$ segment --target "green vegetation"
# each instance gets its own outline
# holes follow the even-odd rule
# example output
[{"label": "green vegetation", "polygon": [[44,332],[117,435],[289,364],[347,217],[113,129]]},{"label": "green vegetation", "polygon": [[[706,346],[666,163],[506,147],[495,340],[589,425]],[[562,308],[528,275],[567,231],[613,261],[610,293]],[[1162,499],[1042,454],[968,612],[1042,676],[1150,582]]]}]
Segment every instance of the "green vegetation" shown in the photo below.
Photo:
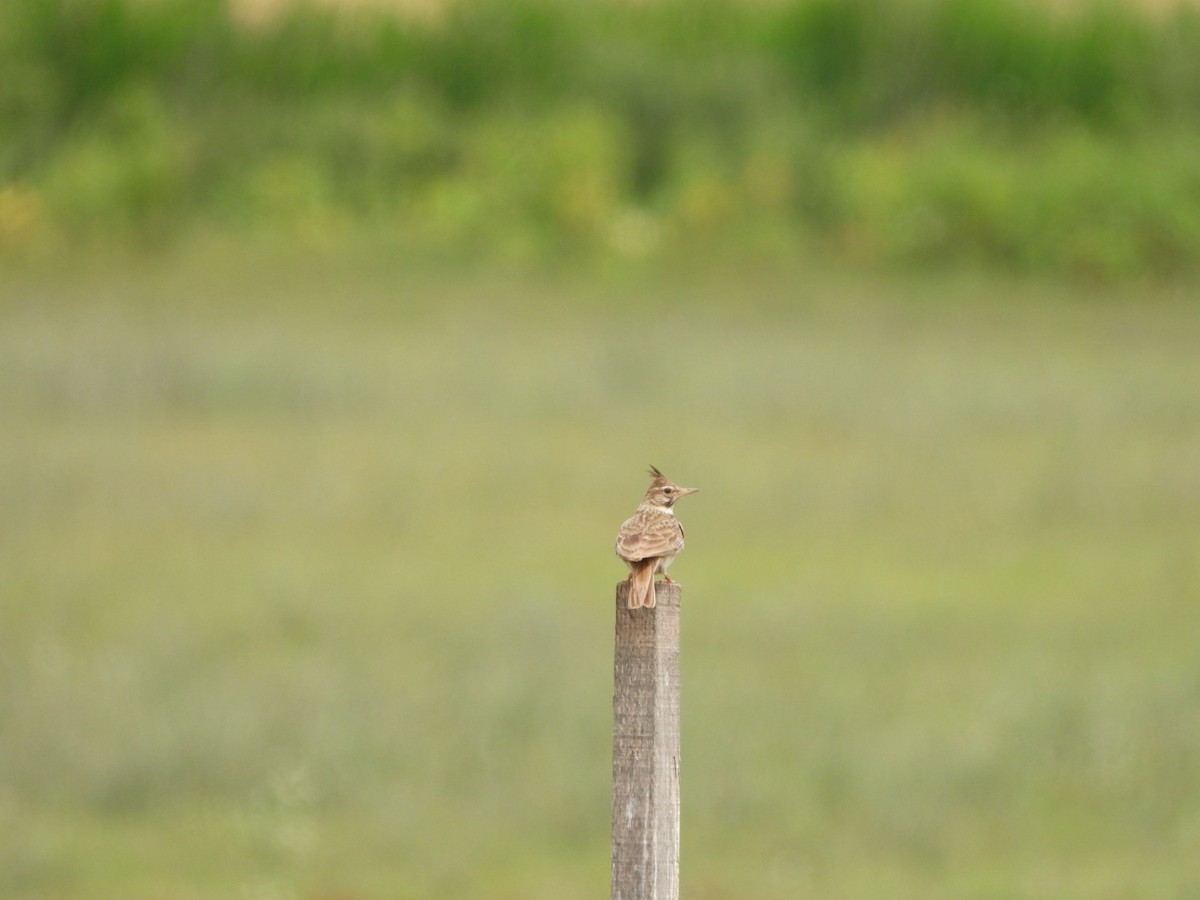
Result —
[{"label": "green vegetation", "polygon": [[595,898],[607,890],[612,587],[623,571],[609,548],[616,528],[644,487],[646,463],[704,488],[684,512],[690,544],[674,571],[686,588],[684,894],[694,899],[1195,897],[1200,816],[1200,387],[1197,308],[1149,291],[1129,300],[966,283],[891,289],[807,279],[650,284],[419,283],[394,271],[347,275],[311,263],[282,272],[198,261],[102,278],[6,281],[0,292],[0,895],[17,900],[208,898]]},{"label": "green vegetation", "polygon": [[158,250],[213,236],[331,253],[367,242],[407,258],[480,259],[537,267],[556,260],[643,261],[720,253],[741,261],[787,262],[799,255],[884,267],[971,267],[1112,281],[1195,276],[1200,251],[1200,13],[1192,6],[1155,16],[1121,4],[1088,4],[1071,14],[1006,0],[801,0],[763,5],[675,0],[644,4],[498,0],[460,4],[432,17],[406,18],[365,11],[339,14],[302,4],[256,26],[237,23],[223,0],[6,0],[0,23],[0,260],[61,258],[64,253]]},{"label": "green vegetation", "polygon": [[607,876],[612,587],[624,573],[609,549],[652,464],[704,490],[685,510],[690,547],[672,571],[685,584],[684,893],[690,900],[1200,897],[1200,603],[1200,314],[1190,294],[1200,267],[1200,12],[1154,15],[1110,4],[1053,13],[1002,0],[575,3],[541,0],[465,3],[419,19],[297,5],[261,22],[240,22],[223,0],[3,0],[0,24],[0,897],[52,900],[581,900],[605,895]]}]

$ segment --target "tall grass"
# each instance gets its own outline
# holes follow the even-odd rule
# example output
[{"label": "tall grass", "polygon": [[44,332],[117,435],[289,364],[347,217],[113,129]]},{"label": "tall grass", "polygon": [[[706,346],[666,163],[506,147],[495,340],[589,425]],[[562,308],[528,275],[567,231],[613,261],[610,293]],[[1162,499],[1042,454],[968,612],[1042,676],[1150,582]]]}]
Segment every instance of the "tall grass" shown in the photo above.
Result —
[{"label": "tall grass", "polygon": [[223,0],[43,2],[12,0],[0,15],[0,252],[11,258],[125,244],[149,250],[211,232],[295,243],[317,249],[376,239],[405,254],[467,254],[536,264],[565,256],[649,259],[721,247],[746,259],[788,259],[801,252],[875,265],[984,264],[998,268],[1111,279],[1192,274],[1200,254],[1200,190],[1190,152],[1200,125],[1200,16],[1190,7],[1155,17],[1118,4],[1087,5],[1071,15],[1006,0],[864,3],[857,0],[801,0],[779,4],[666,3],[577,5],[545,0],[457,3],[436,19],[395,17],[369,10],[340,14],[301,3],[254,27],[237,23]]},{"label": "tall grass", "polygon": [[1085,292],[1020,296],[996,287],[890,289],[806,279],[713,282],[682,297],[636,282],[609,287],[419,283],[400,264],[376,283],[307,265],[276,279],[257,261],[244,269],[201,264],[104,279],[4,282],[0,301],[0,894],[13,898],[583,898],[604,894],[607,868],[612,589],[621,574],[611,536],[641,492],[648,462],[704,488],[681,513],[690,544],[673,571],[685,586],[684,889],[693,898],[1190,896],[1199,889],[1194,853],[1200,821],[1200,669],[1197,662],[1200,414],[1195,306],[1153,294],[1095,304]]}]

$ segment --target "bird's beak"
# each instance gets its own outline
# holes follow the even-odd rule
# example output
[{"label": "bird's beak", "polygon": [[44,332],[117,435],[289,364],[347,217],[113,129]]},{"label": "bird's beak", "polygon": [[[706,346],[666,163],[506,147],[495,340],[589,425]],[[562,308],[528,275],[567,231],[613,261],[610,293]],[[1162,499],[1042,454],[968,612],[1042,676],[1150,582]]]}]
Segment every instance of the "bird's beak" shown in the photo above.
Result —
[{"label": "bird's beak", "polygon": [[698,488],[688,487],[679,487],[678,490],[678,495],[681,496],[693,493],[698,491]]}]

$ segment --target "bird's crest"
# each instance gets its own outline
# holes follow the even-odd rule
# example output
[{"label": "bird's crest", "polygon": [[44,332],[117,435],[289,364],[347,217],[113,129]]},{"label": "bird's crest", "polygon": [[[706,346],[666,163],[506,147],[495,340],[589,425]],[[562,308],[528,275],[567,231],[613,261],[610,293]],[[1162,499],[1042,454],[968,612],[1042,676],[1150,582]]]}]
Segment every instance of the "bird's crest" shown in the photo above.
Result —
[{"label": "bird's crest", "polygon": [[650,466],[649,473],[652,477],[653,481],[653,485],[660,485],[669,483],[667,478],[654,466]]}]

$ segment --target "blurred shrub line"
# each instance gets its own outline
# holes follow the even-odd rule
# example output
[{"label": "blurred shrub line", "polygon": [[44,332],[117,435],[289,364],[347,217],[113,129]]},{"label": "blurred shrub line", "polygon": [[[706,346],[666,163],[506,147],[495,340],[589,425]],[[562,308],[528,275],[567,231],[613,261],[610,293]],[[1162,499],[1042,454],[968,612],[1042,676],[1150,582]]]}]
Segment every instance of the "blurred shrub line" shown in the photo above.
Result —
[{"label": "blurred shrub line", "polygon": [[451,6],[432,19],[331,11],[302,3],[263,23],[240,25],[225,0],[6,0],[0,13],[0,259],[118,245],[151,251],[206,232],[332,248],[369,235],[402,253],[467,254],[533,263],[579,255],[648,259],[710,247],[750,259],[814,252],[856,264],[923,266],[962,264],[1108,280],[1195,275],[1200,265],[1200,14],[1194,6],[1154,16],[1128,4],[1088,4],[1067,15],[1011,0],[802,0],[765,4],[701,0],[584,4],[555,0],[482,0]]}]

